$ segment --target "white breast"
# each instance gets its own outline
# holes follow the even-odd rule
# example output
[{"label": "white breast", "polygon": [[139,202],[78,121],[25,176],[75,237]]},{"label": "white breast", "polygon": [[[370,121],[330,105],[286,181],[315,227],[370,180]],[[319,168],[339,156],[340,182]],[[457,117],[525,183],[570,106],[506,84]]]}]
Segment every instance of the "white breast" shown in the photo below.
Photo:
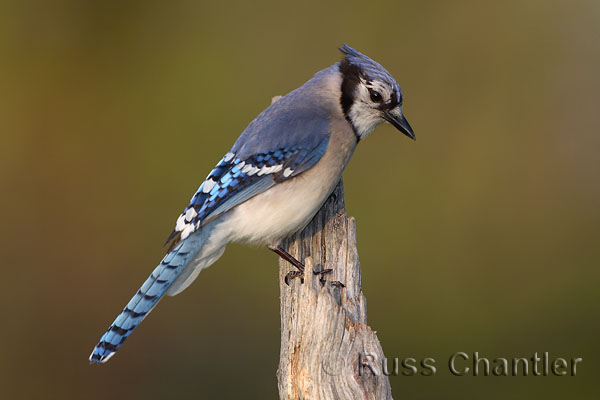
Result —
[{"label": "white breast", "polygon": [[232,235],[230,240],[260,244],[276,244],[283,238],[303,228],[317,212],[337,182],[333,183],[314,179],[302,175],[289,182],[278,185],[238,206],[231,212],[224,224],[229,225]]}]

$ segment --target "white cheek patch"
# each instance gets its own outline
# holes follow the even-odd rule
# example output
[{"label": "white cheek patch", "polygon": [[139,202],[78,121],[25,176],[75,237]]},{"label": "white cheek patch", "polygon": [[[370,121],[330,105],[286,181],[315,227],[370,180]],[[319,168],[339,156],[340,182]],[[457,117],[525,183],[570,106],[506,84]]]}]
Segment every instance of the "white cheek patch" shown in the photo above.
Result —
[{"label": "white cheek patch", "polygon": [[381,103],[375,102],[371,100],[371,96],[369,89],[377,92],[381,95],[384,102],[389,101],[392,89],[383,82],[374,80],[368,82],[361,78],[361,82],[358,86],[355,100],[348,112],[348,116],[358,136],[362,139],[366,138],[378,125],[384,121],[379,110]]},{"label": "white cheek patch", "polygon": [[380,116],[378,111],[363,103],[356,103],[350,108],[349,117],[357,133],[360,137],[362,139],[366,138],[383,120]]},{"label": "white cheek patch", "polygon": [[366,83],[363,82],[363,84],[358,86],[358,90],[359,90],[358,96],[356,96],[356,98],[355,102],[358,101],[367,101],[367,98],[370,103],[370,97],[369,92],[367,88]]}]

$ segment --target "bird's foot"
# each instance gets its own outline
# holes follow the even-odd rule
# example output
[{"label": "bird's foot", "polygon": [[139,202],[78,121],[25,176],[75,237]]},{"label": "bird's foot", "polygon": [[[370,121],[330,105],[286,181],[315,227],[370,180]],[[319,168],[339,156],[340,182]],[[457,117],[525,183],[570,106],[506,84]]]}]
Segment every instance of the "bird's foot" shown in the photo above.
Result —
[{"label": "bird's foot", "polygon": [[[324,286],[327,282],[324,276],[333,272],[333,269],[328,268],[330,269],[324,269],[320,271],[313,271],[314,276],[315,275],[320,275],[319,280],[322,286]],[[329,284],[334,287],[339,288],[344,288],[345,286],[344,284],[338,281],[330,281]]]},{"label": "bird's foot", "polygon": [[289,286],[290,280],[300,277],[302,285],[304,282],[304,273],[305,267],[301,262],[297,260],[285,250],[279,246],[267,246],[270,250],[274,252],[282,258],[298,269],[290,272],[284,277],[284,282]]},{"label": "bird's foot", "polygon": [[[289,287],[289,282],[294,279],[300,278],[302,285],[304,282],[304,276],[305,266],[299,261],[282,248],[278,246],[267,246],[270,250],[274,252],[282,258],[297,268],[297,270],[291,271],[284,276],[284,281]],[[323,286],[328,282],[324,279],[324,275],[328,274],[333,272],[333,269],[324,269],[320,271],[313,271],[313,275],[320,275],[319,280]],[[344,284],[338,281],[331,281],[330,285],[337,288],[343,288],[346,286]]]},{"label": "bird's foot", "polygon": [[287,274],[286,275],[284,279],[285,284],[289,286],[289,282],[294,279],[299,277],[302,285],[304,282],[304,271],[296,270],[295,271],[291,271]]},{"label": "bird's foot", "polygon": [[339,281],[331,281],[330,284],[332,286],[339,289],[340,288],[345,288],[345,285]]}]

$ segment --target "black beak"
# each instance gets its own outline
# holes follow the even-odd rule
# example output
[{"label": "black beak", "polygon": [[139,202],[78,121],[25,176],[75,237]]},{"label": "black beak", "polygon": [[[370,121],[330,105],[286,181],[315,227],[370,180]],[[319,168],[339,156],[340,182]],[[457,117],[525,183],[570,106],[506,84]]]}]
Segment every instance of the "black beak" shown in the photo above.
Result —
[{"label": "black beak", "polygon": [[411,139],[416,140],[416,138],[412,128],[400,110],[394,112],[389,112],[387,111],[383,113],[383,118],[392,125]]}]

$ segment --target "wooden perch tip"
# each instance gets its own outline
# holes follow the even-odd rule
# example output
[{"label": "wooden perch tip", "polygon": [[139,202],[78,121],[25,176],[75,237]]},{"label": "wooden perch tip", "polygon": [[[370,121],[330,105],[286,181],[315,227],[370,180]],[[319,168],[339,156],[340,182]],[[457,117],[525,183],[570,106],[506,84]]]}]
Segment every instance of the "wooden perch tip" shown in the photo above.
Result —
[{"label": "wooden perch tip", "polygon": [[[385,360],[382,348],[375,333],[367,324],[366,300],[361,289],[361,273],[356,246],[356,231],[355,220],[345,214],[343,185],[342,180],[321,209],[305,229],[283,243],[282,247],[298,260],[305,263],[304,285],[297,279],[292,280],[289,286],[284,283],[284,277],[295,268],[281,258],[279,262],[281,327],[281,343],[279,367],[277,373],[280,399],[328,400],[333,399],[392,399],[389,378],[378,368],[370,368],[368,362]],[[329,268],[333,271],[322,278],[312,272]],[[333,280],[341,282],[345,287],[332,285]]]}]

